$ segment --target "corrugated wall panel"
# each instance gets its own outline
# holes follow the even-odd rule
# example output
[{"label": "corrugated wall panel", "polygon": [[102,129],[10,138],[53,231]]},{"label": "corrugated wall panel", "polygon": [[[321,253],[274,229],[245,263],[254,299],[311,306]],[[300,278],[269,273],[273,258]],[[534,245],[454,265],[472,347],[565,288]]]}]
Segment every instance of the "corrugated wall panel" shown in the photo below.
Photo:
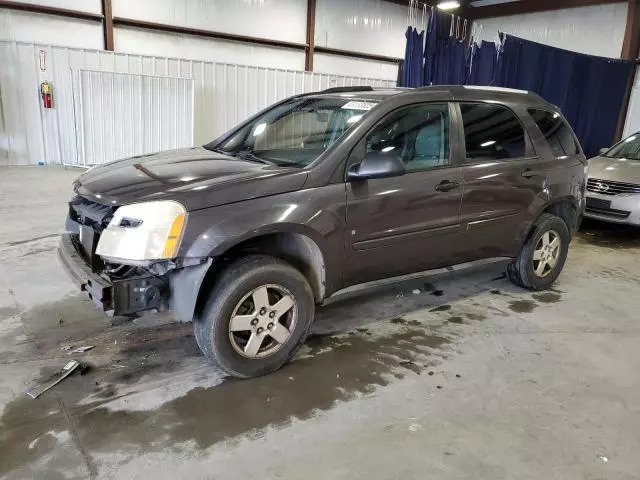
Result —
[{"label": "corrugated wall panel", "polygon": [[[92,158],[87,150],[103,143],[100,137],[92,147],[83,144],[81,135],[84,118],[78,118],[78,113],[89,107],[102,113],[104,92],[93,92],[84,100],[74,93],[83,88],[79,76],[79,70],[93,70],[108,73],[178,77],[193,79],[194,116],[191,124],[194,144],[202,144],[212,140],[249,116],[277,101],[292,95],[338,86],[365,85],[384,87],[394,86],[395,82],[388,80],[249,66],[68,48],[9,42],[0,42],[0,91],[4,130],[2,134],[0,162],[12,164],[35,164],[42,162],[53,164],[81,164],[84,158]],[[114,155],[123,155],[135,148],[161,144],[158,121],[161,115],[167,115],[163,105],[128,104],[116,94],[117,102],[103,115],[93,115],[94,129],[109,138],[123,128],[133,133],[123,145],[112,149]],[[53,85],[54,109],[42,110],[39,96],[39,86],[45,80]],[[170,111],[175,111],[176,88],[175,84],[156,97],[158,103],[173,102]],[[141,85],[123,83],[117,87],[124,94],[137,95]],[[45,50],[47,70],[41,71],[39,65],[39,50]],[[165,136],[177,123],[162,125]],[[125,122],[116,122],[114,118],[122,116]],[[80,104],[85,100],[92,105]]]},{"label": "corrugated wall panel", "polygon": [[[80,156],[80,164],[99,164],[122,158],[158,151],[193,146],[193,80],[188,78],[152,76],[85,70],[78,71],[80,89],[76,91],[76,115],[82,118],[80,133],[84,155]],[[130,121],[142,117],[142,121]]]}]

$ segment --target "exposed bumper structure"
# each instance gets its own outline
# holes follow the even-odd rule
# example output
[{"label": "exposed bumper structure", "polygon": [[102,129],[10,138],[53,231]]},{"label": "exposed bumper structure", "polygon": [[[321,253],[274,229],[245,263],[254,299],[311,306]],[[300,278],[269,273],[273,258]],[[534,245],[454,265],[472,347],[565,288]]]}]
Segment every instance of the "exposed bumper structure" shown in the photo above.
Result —
[{"label": "exposed bumper structure", "polygon": [[58,251],[58,256],[68,276],[82,291],[86,291],[96,306],[101,309],[108,312],[114,310],[113,301],[113,285],[108,281],[92,271],[92,270],[81,255],[75,245],[71,234],[67,233],[62,235]]},{"label": "exposed bumper structure", "polygon": [[78,286],[80,290],[85,291],[97,307],[110,315],[129,315],[143,311],[155,309],[165,311],[168,307],[168,281],[149,275],[140,275],[129,277],[125,279],[111,279],[94,272],[82,254],[73,234],[66,233],[62,235],[58,252],[58,256],[70,279]]}]

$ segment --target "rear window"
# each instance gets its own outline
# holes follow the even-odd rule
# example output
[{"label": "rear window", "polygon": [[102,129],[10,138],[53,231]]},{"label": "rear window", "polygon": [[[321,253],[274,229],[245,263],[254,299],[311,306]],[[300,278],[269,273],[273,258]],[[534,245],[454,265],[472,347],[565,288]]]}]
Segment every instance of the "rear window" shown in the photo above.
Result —
[{"label": "rear window", "polygon": [[580,151],[571,129],[561,115],[557,113],[534,109],[527,110],[545,137],[553,152],[554,156],[559,157],[577,155]]},{"label": "rear window", "polygon": [[468,104],[462,103],[460,106],[464,127],[467,159],[474,160],[498,159],[505,160],[525,157],[526,144],[524,130],[519,120],[512,111],[504,107],[493,104]]}]

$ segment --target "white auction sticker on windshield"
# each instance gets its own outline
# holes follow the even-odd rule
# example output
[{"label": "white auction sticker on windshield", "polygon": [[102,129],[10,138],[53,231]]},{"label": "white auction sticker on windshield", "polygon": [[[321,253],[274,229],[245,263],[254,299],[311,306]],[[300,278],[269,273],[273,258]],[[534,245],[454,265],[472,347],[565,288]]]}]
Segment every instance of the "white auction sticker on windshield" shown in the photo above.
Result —
[{"label": "white auction sticker on windshield", "polygon": [[346,109],[366,111],[371,110],[376,104],[377,103],[362,101],[350,101],[341,107],[342,109]]}]

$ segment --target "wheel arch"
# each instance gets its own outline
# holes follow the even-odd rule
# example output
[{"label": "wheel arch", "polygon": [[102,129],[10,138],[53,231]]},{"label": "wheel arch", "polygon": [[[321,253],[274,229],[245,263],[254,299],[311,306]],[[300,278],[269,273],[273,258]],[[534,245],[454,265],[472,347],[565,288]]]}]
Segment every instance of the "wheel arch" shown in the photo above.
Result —
[{"label": "wheel arch", "polygon": [[564,197],[555,199],[544,207],[539,216],[545,213],[550,213],[562,219],[566,224],[572,235],[576,232],[579,225],[580,214],[579,213],[578,202],[572,197]]},{"label": "wheel arch", "polygon": [[305,228],[294,228],[285,229],[273,229],[256,231],[220,245],[211,252],[210,257],[212,261],[200,286],[194,308],[194,312],[197,316],[202,310],[208,294],[217,280],[221,271],[237,259],[250,254],[266,254],[285,261],[300,271],[305,277],[309,283],[313,292],[315,301],[319,303],[326,297],[327,289],[326,254],[312,233],[307,232]]},{"label": "wheel arch", "polygon": [[579,209],[577,205],[577,201],[571,196],[555,198],[553,200],[546,203],[540,209],[534,219],[524,232],[526,232],[521,238],[521,242],[518,251],[528,242],[535,230],[537,221],[543,214],[548,213],[552,214],[562,219],[567,226],[572,236],[577,230],[579,225],[580,217]]}]

